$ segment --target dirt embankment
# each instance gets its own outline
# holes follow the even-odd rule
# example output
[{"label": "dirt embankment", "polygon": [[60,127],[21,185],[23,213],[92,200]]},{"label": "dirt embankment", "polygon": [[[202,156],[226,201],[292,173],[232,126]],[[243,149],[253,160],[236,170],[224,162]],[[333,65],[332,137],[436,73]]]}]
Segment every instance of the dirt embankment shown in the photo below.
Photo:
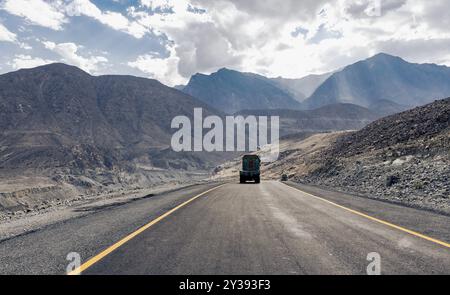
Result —
[{"label": "dirt embankment", "polygon": [[111,198],[162,187],[184,185],[195,182],[208,177],[207,173],[202,171],[196,172],[191,172],[172,170],[166,170],[153,167],[140,167],[134,171],[87,170],[80,174],[73,174],[66,170],[14,171],[3,172],[0,181],[0,222],[21,218],[28,215],[41,214],[50,211],[63,209],[80,203],[89,202],[106,197]]}]

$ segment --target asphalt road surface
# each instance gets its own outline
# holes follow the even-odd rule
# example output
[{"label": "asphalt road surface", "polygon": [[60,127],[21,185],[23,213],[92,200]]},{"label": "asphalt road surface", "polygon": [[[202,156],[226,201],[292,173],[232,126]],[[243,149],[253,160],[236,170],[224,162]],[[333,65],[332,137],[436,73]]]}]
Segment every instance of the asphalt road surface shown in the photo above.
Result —
[{"label": "asphalt road surface", "polygon": [[0,242],[0,273],[38,274],[55,273],[64,274],[68,263],[66,257],[69,252],[78,252],[82,259],[81,274],[367,274],[369,252],[379,254],[381,274],[450,274],[450,217],[430,212],[305,186],[295,185],[298,189],[276,181],[264,181],[259,184],[247,184],[229,183],[219,186],[215,184],[195,186],[112,208],[93,208],[92,214],[50,226],[40,230]]}]

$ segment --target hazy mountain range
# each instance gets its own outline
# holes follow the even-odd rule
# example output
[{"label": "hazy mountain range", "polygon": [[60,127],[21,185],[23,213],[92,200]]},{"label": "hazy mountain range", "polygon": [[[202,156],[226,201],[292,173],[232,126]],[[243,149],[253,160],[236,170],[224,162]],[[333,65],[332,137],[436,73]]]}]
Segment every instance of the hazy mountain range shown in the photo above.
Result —
[{"label": "hazy mountain range", "polygon": [[[443,66],[410,64],[398,58],[385,55],[378,55],[370,59],[354,64],[334,73],[297,79],[269,78],[259,75],[223,69],[211,75],[194,75],[186,87],[179,87],[182,91],[166,86],[155,80],[130,76],[93,76],[75,67],[62,64],[52,64],[0,75],[0,190],[2,208],[33,208],[86,196],[152,187],[156,185],[190,183],[222,169],[222,164],[238,157],[241,153],[207,152],[174,152],[170,146],[172,135],[171,121],[176,116],[183,115],[192,119],[194,108],[203,108],[203,116],[216,115],[222,117],[228,114],[280,116],[281,145],[287,145],[307,137],[334,138],[343,133],[328,133],[329,131],[362,130],[340,142],[337,152],[357,154],[348,159],[339,154],[332,154],[331,159],[344,159],[336,164],[327,156],[303,154],[303,148],[314,150],[326,147],[328,143],[322,140],[293,144],[293,151],[284,151],[274,166],[280,167],[275,177],[284,172],[301,174],[308,169],[323,167],[325,172],[317,171],[312,177],[336,187],[351,183],[377,194],[386,176],[396,176],[386,167],[384,163],[391,153],[396,152],[390,159],[396,163],[405,160],[395,158],[423,151],[423,164],[412,162],[398,175],[409,175],[404,185],[389,193],[397,196],[410,186],[424,187],[438,197],[441,190],[448,192],[446,162],[426,158],[436,150],[437,157],[448,156],[448,100],[409,112],[405,115],[395,115],[362,128],[381,117],[450,94],[449,68]],[[375,163],[364,162],[364,158],[386,141],[390,145],[381,151]],[[415,175],[432,180],[437,172],[439,176],[435,182],[423,181]],[[337,171],[343,167],[349,167],[330,177],[327,171]],[[447,133],[439,132],[445,126]],[[410,140],[405,144],[400,143],[404,139]],[[311,166],[303,165],[312,161]]]},{"label": "hazy mountain range", "polygon": [[72,167],[81,170],[94,167],[109,169],[126,164],[141,164],[165,168],[196,169],[212,167],[223,158],[224,154],[174,153],[169,146],[174,131],[169,124],[175,116],[184,115],[192,118],[194,107],[201,107],[205,116],[214,114],[220,116],[230,113],[280,116],[282,136],[304,131],[315,132],[358,129],[383,116],[445,96],[450,96],[450,69],[444,66],[411,64],[397,57],[380,54],[372,58],[354,64],[334,73],[297,79],[269,78],[259,75],[224,69],[210,75],[195,74],[186,87],[182,87],[184,92],[166,86],[155,80],[128,76],[93,76],[75,67],[62,64],[53,64],[0,75],[0,169]]},{"label": "hazy mountain range", "polygon": [[433,64],[414,64],[397,57],[382,53],[348,66],[338,71],[321,75],[313,75],[298,79],[269,78],[259,75],[224,69],[210,75],[195,74],[185,87],[178,86],[178,88],[212,106],[229,113],[233,113],[244,110],[261,109],[313,109],[328,105],[342,103],[353,104],[367,108],[377,113],[386,115],[431,102],[435,100],[450,96],[450,68]]},{"label": "hazy mountain range", "polygon": [[[181,169],[201,169],[214,167],[217,162],[229,156],[222,153],[174,153],[170,147],[171,135],[176,131],[169,126],[174,116],[183,115],[192,118],[194,107],[202,107],[204,116],[212,115],[225,116],[223,109],[230,111],[230,104],[225,100],[213,107],[194,97],[150,79],[127,76],[93,76],[75,67],[62,64],[52,64],[8,73],[0,76],[0,169],[6,170],[27,168],[40,169],[67,167],[81,171],[98,167],[108,169],[130,164],[141,164],[154,167]],[[234,87],[235,109],[259,108],[253,114],[281,116],[281,135],[305,131],[320,132],[334,130],[359,129],[380,116],[372,111],[358,106],[342,104],[332,105],[313,111],[296,110],[301,104],[286,92],[276,86],[281,80],[274,81],[258,75],[241,73],[224,69],[218,72],[216,82],[209,89],[213,92],[224,87]],[[198,83],[208,85],[209,76],[197,75]],[[248,84],[259,91],[255,93],[248,93]]]}]

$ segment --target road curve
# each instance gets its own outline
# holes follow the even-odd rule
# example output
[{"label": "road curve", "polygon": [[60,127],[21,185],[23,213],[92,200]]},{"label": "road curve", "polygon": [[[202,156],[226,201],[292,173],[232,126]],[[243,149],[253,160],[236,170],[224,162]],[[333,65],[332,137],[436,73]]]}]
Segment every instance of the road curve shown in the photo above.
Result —
[{"label": "road curve", "polygon": [[[357,214],[361,212],[438,239],[446,244],[449,232],[450,217],[382,202],[323,191],[310,193],[326,198],[320,199],[279,182],[267,181],[257,185],[230,183],[204,193],[217,185],[213,184],[183,190],[129,204],[56,225],[0,243],[0,273],[64,273],[66,263],[64,254],[72,251],[81,253],[85,263],[92,257],[98,258],[84,270],[83,274],[297,274],[365,274],[368,265],[367,254],[375,252],[381,256],[381,274],[450,274],[450,248]],[[105,255],[97,255],[133,232],[137,234]],[[145,230],[135,231],[146,224]]]}]

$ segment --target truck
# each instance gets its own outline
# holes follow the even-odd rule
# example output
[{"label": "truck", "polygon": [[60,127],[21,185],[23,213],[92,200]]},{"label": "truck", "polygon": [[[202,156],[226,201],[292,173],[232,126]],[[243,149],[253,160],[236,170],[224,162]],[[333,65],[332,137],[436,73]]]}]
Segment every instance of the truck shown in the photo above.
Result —
[{"label": "truck", "polygon": [[257,155],[244,155],[242,158],[242,169],[240,172],[240,183],[244,183],[247,181],[253,181],[256,183],[260,183],[260,167],[261,161],[259,156]]}]

